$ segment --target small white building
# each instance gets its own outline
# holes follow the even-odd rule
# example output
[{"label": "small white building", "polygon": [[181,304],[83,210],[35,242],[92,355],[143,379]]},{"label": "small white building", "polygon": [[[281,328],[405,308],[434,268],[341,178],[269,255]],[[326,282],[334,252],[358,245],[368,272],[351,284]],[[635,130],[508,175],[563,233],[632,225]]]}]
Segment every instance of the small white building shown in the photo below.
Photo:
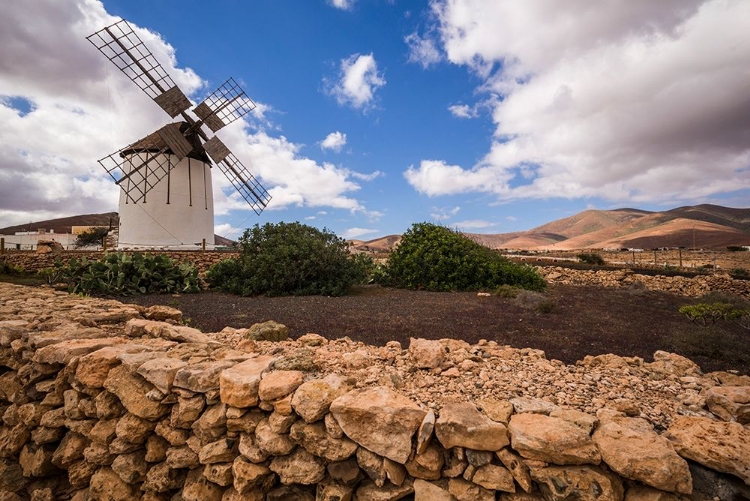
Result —
[{"label": "small white building", "polygon": [[65,250],[75,248],[76,235],[56,233],[41,228],[36,231],[32,231],[16,232],[12,235],[4,235],[0,234],[0,238],[4,240],[4,246],[6,250],[36,250],[38,241],[41,240],[52,240],[61,244]]}]

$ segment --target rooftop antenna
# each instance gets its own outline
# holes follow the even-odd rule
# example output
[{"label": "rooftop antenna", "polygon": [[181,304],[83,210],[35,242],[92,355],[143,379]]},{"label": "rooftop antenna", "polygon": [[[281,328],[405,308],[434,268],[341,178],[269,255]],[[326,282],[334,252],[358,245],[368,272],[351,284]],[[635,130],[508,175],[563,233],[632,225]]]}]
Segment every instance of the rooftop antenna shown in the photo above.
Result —
[{"label": "rooftop antenna", "polygon": [[[260,215],[272,198],[267,191],[216,135],[209,136],[203,129],[204,124],[214,133],[253,110],[257,106],[231,77],[193,109],[196,119],[187,113],[192,104],[125,20],[121,20],[87,37],[90,42],[172,118],[180,117],[181,121],[167,124],[145,137],[97,161],[121,189],[120,202],[121,233],[119,247],[167,245],[192,247],[210,232],[210,243],[213,243],[213,201],[210,169],[212,160],[256,214]],[[198,214],[201,209],[211,214]],[[156,196],[147,198],[152,191]]]}]

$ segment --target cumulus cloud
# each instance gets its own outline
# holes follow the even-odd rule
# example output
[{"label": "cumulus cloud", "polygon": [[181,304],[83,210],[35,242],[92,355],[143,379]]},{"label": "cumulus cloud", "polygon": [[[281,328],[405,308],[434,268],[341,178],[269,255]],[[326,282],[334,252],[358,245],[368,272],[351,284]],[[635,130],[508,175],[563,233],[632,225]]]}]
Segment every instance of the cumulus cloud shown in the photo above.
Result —
[{"label": "cumulus cloud", "polygon": [[419,36],[416,32],[406,36],[404,40],[408,47],[408,61],[414,63],[421,65],[425,69],[437,64],[441,61],[442,57],[436,43],[432,38]]},{"label": "cumulus cloud", "polygon": [[371,181],[379,177],[385,176],[384,172],[377,170],[371,173],[367,174],[356,172],[351,171],[351,176],[358,179],[365,181]]},{"label": "cumulus cloud", "polygon": [[483,80],[479,90],[495,98],[492,115],[496,130],[490,150],[475,166],[450,166],[440,161],[426,160],[404,172],[408,181],[420,192],[432,195],[469,192],[492,192],[504,199],[564,197],[600,197],[614,201],[661,202],[704,199],[713,195],[750,188],[750,98],[747,92],[747,69],[750,65],[750,38],[745,35],[750,3],[740,0],[666,0],[662,2],[636,1],[611,4],[576,1],[572,4],[470,0],[436,0],[432,5],[437,36],[448,61],[468,68]]},{"label": "cumulus cloud", "polygon": [[241,234],[244,230],[240,228],[237,228],[228,223],[223,223],[214,226],[214,233],[218,235],[223,237],[232,239]]},{"label": "cumulus cloud", "polygon": [[460,210],[460,206],[453,207],[432,207],[433,212],[430,213],[430,217],[434,220],[438,221],[442,221],[447,220],[457,215]]},{"label": "cumulus cloud", "polygon": [[347,58],[342,60],[340,64],[340,71],[338,79],[329,89],[330,94],[334,96],[339,104],[366,111],[374,105],[376,91],[387,83],[383,74],[379,72],[377,63],[372,53],[364,55],[360,54],[354,54]]},{"label": "cumulus cloud", "polygon": [[[0,20],[0,124],[0,227],[29,221],[83,213],[113,211],[117,209],[118,188],[95,161],[154,131],[169,119],[159,107],[90,44],[84,37],[119,19],[108,14],[99,0],[77,0],[63,4],[54,0],[41,0],[31,3],[20,0],[11,0]],[[347,194],[359,188],[348,170],[328,164],[320,164],[299,154],[299,146],[282,136],[274,137],[265,130],[273,127],[266,115],[273,110],[270,105],[259,102],[255,112],[218,133],[235,154],[261,181],[274,197],[273,208],[281,208],[289,204],[341,208],[353,211],[367,211],[361,203]],[[174,48],[155,33],[131,23],[132,27],[184,92],[198,101],[213,89],[194,70],[179,66]],[[250,211],[249,207],[218,172],[213,178],[217,215],[232,210]]]},{"label": "cumulus cloud", "polygon": [[456,117],[465,119],[476,118],[478,115],[476,108],[468,105],[463,104],[461,105],[453,105],[449,106],[448,110]]},{"label": "cumulus cloud", "polygon": [[320,142],[320,147],[325,150],[331,150],[336,152],[340,152],[343,147],[347,144],[347,134],[336,131],[327,135],[325,139]]},{"label": "cumulus cloud", "polygon": [[456,222],[451,225],[459,230],[464,231],[482,229],[486,229],[495,226],[495,223],[489,221],[481,220],[466,220],[464,221]]},{"label": "cumulus cloud", "polygon": [[376,233],[380,230],[373,229],[363,228],[353,227],[355,228],[350,228],[344,231],[341,236],[346,239],[356,239],[362,236],[370,234]]},{"label": "cumulus cloud", "polygon": [[351,10],[355,4],[356,0],[328,0],[328,4],[335,8],[342,10]]}]

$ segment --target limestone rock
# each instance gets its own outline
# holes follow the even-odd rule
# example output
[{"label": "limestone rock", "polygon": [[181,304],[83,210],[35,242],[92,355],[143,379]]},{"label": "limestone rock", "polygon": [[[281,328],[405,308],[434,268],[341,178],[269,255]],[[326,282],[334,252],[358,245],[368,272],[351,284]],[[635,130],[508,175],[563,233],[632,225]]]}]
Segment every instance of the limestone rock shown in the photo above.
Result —
[{"label": "limestone rock", "polygon": [[282,398],[291,393],[301,385],[303,381],[304,374],[299,371],[273,371],[265,374],[260,381],[258,393],[261,400],[270,401]]},{"label": "limestone rock", "polygon": [[271,429],[267,419],[265,419],[257,425],[255,432],[255,442],[261,450],[271,455],[282,456],[289,454],[295,447],[295,442],[287,435],[274,433]]},{"label": "limestone rock", "polygon": [[413,493],[414,491],[412,483],[408,481],[400,486],[396,486],[391,484],[381,487],[369,480],[363,482],[356,491],[355,499],[359,500],[378,501],[395,501],[403,498]]},{"label": "limestone rock", "polygon": [[496,452],[497,457],[510,472],[513,477],[518,484],[526,492],[530,492],[533,488],[533,482],[531,478],[529,467],[525,464],[523,460],[508,447]]},{"label": "limestone rock", "polygon": [[190,429],[194,423],[200,416],[205,406],[205,399],[203,395],[197,395],[189,398],[182,397],[178,397],[177,403],[172,407],[170,419],[170,425],[175,428]]},{"label": "limestone rock", "polygon": [[183,501],[221,501],[224,490],[219,486],[209,481],[202,475],[202,469],[195,469],[188,472],[186,479],[181,492]]},{"label": "limestone rock", "polygon": [[655,362],[644,365],[652,372],[678,376],[678,377],[696,375],[701,375],[700,367],[692,361],[682,356],[676,354],[663,351],[655,351],[653,357]]},{"label": "limestone rock", "polygon": [[166,452],[170,445],[166,440],[156,435],[150,435],[146,442],[146,452],[144,460],[150,463],[163,462],[166,458]]},{"label": "limestone rock", "polygon": [[485,398],[477,401],[477,405],[486,416],[492,420],[504,424],[506,427],[514,410],[513,404],[508,401],[501,401],[489,398]]},{"label": "limestone rock", "polygon": [[556,405],[541,399],[526,397],[518,397],[510,400],[516,414],[517,413],[531,413],[548,415],[552,412],[560,408]]},{"label": "limestone rock", "polygon": [[268,418],[269,426],[273,432],[281,434],[288,433],[292,425],[298,420],[298,416],[293,413],[286,415],[276,412],[272,412]]},{"label": "limestone rock", "polygon": [[203,475],[210,481],[223,487],[226,487],[233,484],[233,473],[232,471],[233,463],[229,462],[225,463],[215,463],[206,465],[203,470]]},{"label": "limestone rock", "polygon": [[415,478],[420,478],[426,480],[439,480],[441,477],[441,471],[444,463],[444,459],[440,447],[435,444],[431,444],[426,448],[424,452],[420,454],[416,454],[405,463],[406,469],[411,476]]},{"label": "limestone rock", "polygon": [[182,312],[178,309],[163,305],[155,305],[147,308],[143,316],[147,319],[157,321],[165,321],[170,320],[178,323],[182,323]]},{"label": "limestone rock", "polygon": [[203,413],[198,420],[195,421],[191,427],[194,434],[203,442],[207,442],[216,440],[222,437],[226,432],[226,405],[222,403],[218,403],[207,408]]},{"label": "limestone rock", "polygon": [[298,421],[291,426],[289,437],[313,455],[326,459],[328,461],[342,461],[354,455],[357,449],[357,444],[351,440],[345,437],[338,439],[329,436],[326,430],[324,423],[319,421],[315,423],[309,424],[304,421]]},{"label": "limestone rock", "polygon": [[472,482],[486,489],[493,490],[497,490],[505,492],[515,492],[514,478],[509,470],[502,466],[491,464],[487,464],[477,469],[472,478]]},{"label": "limestone rock", "polygon": [[212,390],[218,390],[220,387],[220,374],[236,364],[232,361],[222,360],[217,361],[203,362],[186,366],[177,371],[172,384],[177,387],[189,390],[196,393],[206,393]]},{"label": "limestone rock", "polygon": [[145,459],[145,451],[141,450],[140,451],[119,455],[113,460],[111,467],[114,472],[125,482],[129,484],[133,484],[144,480],[148,469]]},{"label": "limestone rock", "polygon": [[623,477],[636,480],[661,490],[688,494],[692,493],[692,482],[687,462],[678,455],[667,439],[657,434],[648,422],[639,418],[615,418],[604,423],[594,432],[593,439],[599,449],[603,460],[613,470]]},{"label": "limestone rock", "polygon": [[677,501],[680,499],[673,494],[658,490],[648,486],[642,485],[634,485],[627,490],[624,500],[627,501]]},{"label": "limestone rock", "polygon": [[486,451],[497,451],[508,444],[508,435],[506,427],[502,424],[491,420],[479,412],[473,404],[465,402],[445,405],[442,409],[435,425],[436,437],[447,450],[453,447],[463,447]]},{"label": "limestone rock", "polygon": [[387,473],[384,466],[384,458],[370,451],[363,447],[359,447],[356,453],[356,460],[358,465],[367,475],[371,479],[380,487],[384,485],[387,477]]},{"label": "limestone rock", "polygon": [[52,462],[53,455],[55,448],[48,445],[38,445],[31,443],[27,443],[21,450],[18,461],[23,471],[24,476],[29,477],[43,477],[56,471],[57,467]]},{"label": "limestone rock", "polygon": [[719,386],[708,389],[705,396],[707,406],[711,412],[725,421],[737,421],[743,424],[750,424],[750,386]]},{"label": "limestone rock", "polygon": [[29,441],[30,435],[29,429],[22,424],[16,424],[14,427],[0,426],[0,457],[12,457],[19,453],[25,444]]},{"label": "limestone rock", "polygon": [[121,365],[112,369],[104,383],[104,387],[119,398],[123,405],[128,411],[137,416],[145,419],[154,420],[159,418],[169,412],[169,407],[165,406],[160,403],[149,400],[146,396],[154,387],[140,376],[131,372],[126,366]]},{"label": "limestone rock", "polygon": [[417,368],[425,368],[430,369],[440,367],[445,356],[445,350],[440,341],[434,340],[430,340],[419,338],[410,338],[409,353],[414,363]]},{"label": "limestone rock", "polygon": [[247,458],[254,463],[261,463],[267,460],[270,455],[269,453],[264,451],[257,446],[254,433],[241,433],[240,436],[239,447],[238,449],[240,454]]},{"label": "limestone rock", "polygon": [[386,477],[393,485],[401,486],[405,480],[407,475],[407,471],[404,466],[391,460],[387,458],[383,458],[383,470],[385,471]]},{"label": "limestone rock", "polygon": [[433,483],[420,479],[415,479],[413,484],[414,494],[414,501],[456,501],[455,497],[451,495],[448,491]]},{"label": "limestone rock", "polygon": [[91,499],[99,501],[136,501],[141,498],[136,486],[124,482],[111,468],[100,468],[91,478],[89,489]]},{"label": "limestone rock", "polygon": [[233,451],[234,441],[226,438],[221,439],[210,443],[201,448],[199,455],[199,462],[202,464],[208,464],[229,462],[235,459],[236,453]]},{"label": "limestone rock", "polygon": [[156,428],[156,423],[140,418],[132,413],[128,413],[117,422],[115,430],[117,437],[133,444],[143,444],[151,433]]},{"label": "limestone rock", "polygon": [[335,482],[329,479],[319,483],[316,489],[316,501],[351,501],[353,496],[354,488],[346,485]]},{"label": "limestone rock", "polygon": [[327,465],[326,470],[332,479],[340,483],[350,486],[354,485],[360,481],[364,477],[355,458],[350,458],[344,461],[334,462]]},{"label": "limestone rock", "polygon": [[275,359],[270,356],[259,356],[235,365],[229,369],[223,371],[220,376],[220,393],[221,401],[226,404],[234,407],[241,408],[251,407],[258,404],[258,392],[262,374],[267,371]]},{"label": "limestone rock", "polygon": [[76,370],[76,377],[78,381],[87,386],[95,388],[102,388],[110,370],[121,363],[118,356],[125,352],[137,352],[146,350],[146,346],[130,345],[119,345],[117,346],[111,346],[100,349],[81,357]]},{"label": "limestone rock", "polygon": [[171,390],[175,376],[179,370],[187,366],[187,363],[181,360],[169,357],[161,357],[145,361],[137,370],[138,373],[162,392],[166,394]]},{"label": "limestone rock", "polygon": [[331,403],[337,398],[351,389],[342,378],[335,375],[330,375],[323,379],[317,379],[305,382],[297,388],[292,398],[291,404],[295,412],[307,422],[311,423],[321,419],[328,413]]},{"label": "limestone rock", "polygon": [[433,433],[436,420],[435,414],[433,410],[429,410],[425,416],[417,432],[417,442],[416,451],[418,455],[424,452],[429,444]]},{"label": "limestone rock", "polygon": [[245,338],[256,341],[283,341],[289,338],[288,328],[284,325],[271,320],[268,321],[254,324],[250,328],[244,335]]},{"label": "limestone rock", "polygon": [[490,491],[476,484],[462,479],[454,478],[450,478],[448,485],[448,491],[458,501],[495,501],[495,495],[493,491]]},{"label": "limestone rock", "polygon": [[233,461],[231,469],[233,478],[233,485],[239,494],[246,494],[254,488],[263,484],[270,475],[272,475],[272,471],[267,466],[255,464],[242,457],[238,457]]},{"label": "limestone rock", "polygon": [[146,492],[164,493],[172,490],[179,489],[185,482],[186,474],[185,470],[173,468],[168,463],[164,462],[152,466],[146,474],[146,478],[142,486],[142,490]]},{"label": "limestone rock", "polygon": [[324,478],[326,469],[323,460],[314,456],[299,446],[289,455],[274,457],[270,464],[269,468],[274,472],[278,474],[281,482],[286,485],[295,484],[311,485],[319,482]]},{"label": "limestone rock", "polygon": [[549,416],[559,418],[572,423],[576,425],[590,434],[597,425],[599,421],[596,417],[590,414],[571,409],[557,409],[550,412]]},{"label": "limestone rock", "polygon": [[388,388],[380,386],[361,390],[354,390],[338,398],[331,403],[330,410],[346,435],[360,445],[372,451],[402,464],[406,462],[411,452],[411,439],[427,413],[410,400]]},{"label": "limestone rock", "polygon": [[575,425],[562,419],[539,414],[524,413],[526,414],[514,414],[511,418],[508,428],[511,439],[511,446],[525,458],[538,460],[563,465],[599,464],[601,457],[596,446],[587,432]]},{"label": "limestone rock", "polygon": [[198,454],[192,450],[189,446],[184,445],[179,447],[170,447],[166,452],[166,463],[171,469],[192,468],[197,468],[200,464]]},{"label": "limestone rock", "polygon": [[120,337],[108,337],[100,339],[75,339],[52,344],[39,349],[34,354],[32,360],[37,363],[44,364],[63,364],[67,365],[74,357],[80,357],[105,347],[123,344],[128,341],[124,338]]},{"label": "limestone rock", "polygon": [[84,455],[84,451],[89,443],[85,436],[72,432],[68,432],[63,438],[57,448],[54,452],[51,461],[57,467],[65,469],[73,463],[82,459]]},{"label": "limestone rock", "polygon": [[683,457],[697,462],[715,470],[735,475],[750,485],[750,452],[750,429],[736,422],[722,422],[700,417],[680,416],[674,419],[665,436],[669,439],[677,452]]},{"label": "limestone rock", "polygon": [[566,501],[572,499],[583,501],[622,501],[624,497],[624,488],[619,477],[611,472],[607,472],[597,467],[583,466],[551,466],[543,468],[531,470],[532,477],[538,484],[545,499],[551,501]]}]

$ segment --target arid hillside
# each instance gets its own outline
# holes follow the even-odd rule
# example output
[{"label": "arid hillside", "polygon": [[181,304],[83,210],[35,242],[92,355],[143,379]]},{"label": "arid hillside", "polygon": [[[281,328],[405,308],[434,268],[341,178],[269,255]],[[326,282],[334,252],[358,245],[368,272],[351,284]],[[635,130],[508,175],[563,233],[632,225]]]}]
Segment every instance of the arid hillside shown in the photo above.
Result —
[{"label": "arid hillside", "polygon": [[[644,249],[672,247],[715,249],[724,249],[728,246],[750,245],[750,208],[740,209],[705,204],[696,206],[687,206],[661,212],[652,212],[630,208],[610,210],[587,210],[569,217],[553,221],[527,231],[501,234],[466,234],[476,241],[496,249],[542,250],[607,249],[631,248]],[[400,236],[393,235],[366,242],[357,242],[352,246],[358,250],[370,252],[386,252],[400,240]]]}]

